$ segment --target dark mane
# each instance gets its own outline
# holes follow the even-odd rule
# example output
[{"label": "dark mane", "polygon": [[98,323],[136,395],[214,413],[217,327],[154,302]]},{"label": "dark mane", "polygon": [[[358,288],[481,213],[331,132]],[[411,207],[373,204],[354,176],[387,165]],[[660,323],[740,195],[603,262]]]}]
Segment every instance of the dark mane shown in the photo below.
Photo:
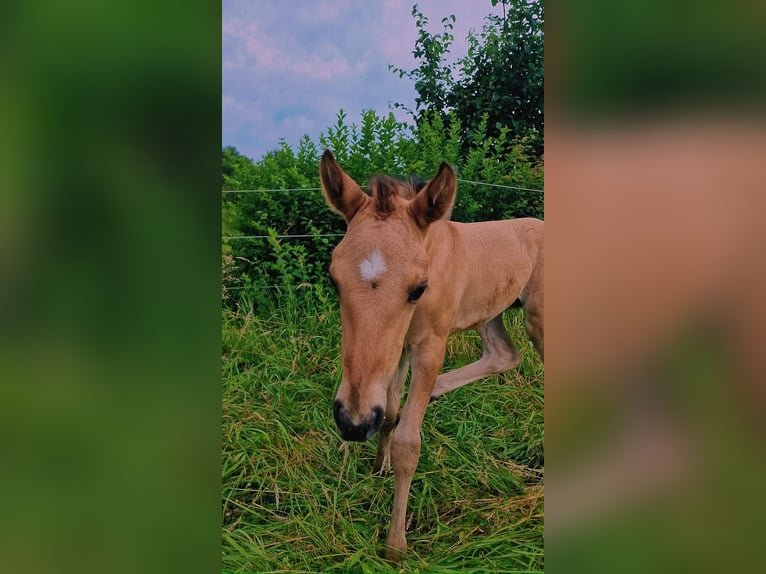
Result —
[{"label": "dark mane", "polygon": [[414,198],[417,193],[428,183],[420,178],[411,177],[407,180],[402,180],[388,176],[383,175],[373,176],[369,183],[370,191],[375,201],[375,209],[378,215],[382,218],[388,217],[395,209],[395,202],[391,199],[397,195],[408,200]]}]

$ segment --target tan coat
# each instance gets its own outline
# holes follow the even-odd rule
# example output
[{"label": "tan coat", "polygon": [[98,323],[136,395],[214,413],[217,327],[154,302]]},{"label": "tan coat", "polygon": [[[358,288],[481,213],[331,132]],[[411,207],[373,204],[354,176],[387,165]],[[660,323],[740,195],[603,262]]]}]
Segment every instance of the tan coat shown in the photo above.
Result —
[{"label": "tan coat", "polygon": [[[420,431],[427,404],[442,394],[476,380],[517,366],[521,359],[502,323],[502,312],[517,303],[525,308],[525,327],[536,349],[543,356],[544,303],[543,296],[543,221],[531,218],[466,224],[448,221],[458,187],[453,169],[444,162],[435,177],[419,192],[391,178],[379,177],[371,181],[372,196],[367,196],[326,151],[320,163],[320,176],[326,200],[348,222],[347,234],[334,251],[329,274],[340,296],[343,374],[334,405],[334,417],[344,440],[365,440],[380,429],[376,471],[386,471],[392,463],[395,476],[395,495],[391,526],[386,542],[388,559],[398,561],[407,547],[404,532],[407,496],[420,451]],[[441,375],[449,333],[475,328],[482,339],[484,350],[481,360]],[[412,377],[408,398],[400,413],[402,388],[411,363]]]}]

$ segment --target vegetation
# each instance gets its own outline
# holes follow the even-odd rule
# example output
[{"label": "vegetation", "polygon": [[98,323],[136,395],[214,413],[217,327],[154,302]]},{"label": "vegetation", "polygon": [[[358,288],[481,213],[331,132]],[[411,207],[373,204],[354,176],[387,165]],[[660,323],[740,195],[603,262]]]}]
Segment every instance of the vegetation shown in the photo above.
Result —
[{"label": "vegetation", "polygon": [[470,32],[468,36],[468,54],[449,65],[447,59],[454,37],[451,32],[455,22],[455,16],[442,18],[443,32],[434,34],[428,31],[428,19],[415,5],[412,11],[419,33],[413,54],[420,65],[410,71],[390,66],[392,71],[413,81],[417,93],[415,110],[408,110],[419,125],[437,113],[447,121],[457,120],[464,152],[487,136],[498,137],[505,129],[511,138],[524,142],[536,158],[542,158],[544,134],[544,61],[544,0],[491,0],[493,6],[502,3],[504,16],[488,15],[481,33]]},{"label": "vegetation", "polygon": [[[542,2],[507,3],[506,18],[489,17],[482,33],[469,37],[470,53],[452,67],[443,63],[455,17],[444,18],[442,35],[431,35],[417,6],[412,10],[421,34],[413,54],[421,60],[418,70],[394,72],[415,80],[419,98],[412,125],[367,109],[356,124],[340,109],[336,122],[314,141],[305,135],[295,150],[282,140],[278,148],[255,162],[228,145],[222,149],[222,182],[223,194],[222,298],[223,375],[223,564],[225,570],[283,572],[376,572],[390,569],[378,555],[389,523],[394,478],[371,475],[376,443],[343,443],[335,429],[330,406],[340,375],[340,326],[336,299],[325,278],[331,252],[346,229],[342,218],[329,211],[319,190],[318,161],[323,150],[330,147],[344,170],[363,186],[373,174],[432,177],[441,161],[449,161],[458,171],[459,188],[452,219],[465,222],[525,216],[543,217],[543,194],[516,188],[542,190]],[[505,321],[524,358],[519,369],[456,390],[430,405],[423,428],[423,450],[409,499],[409,553],[402,568],[422,572],[543,570],[543,367],[523,332],[523,313],[512,310]],[[445,370],[476,360],[482,351],[477,334],[467,333],[450,338]]]},{"label": "vegetation", "polygon": [[[320,299],[310,304],[288,296],[278,311],[261,318],[247,305],[223,315],[223,567],[228,571],[297,572],[378,572],[391,570],[379,555],[388,525],[393,497],[393,476],[373,476],[376,439],[363,443],[342,443],[334,425],[331,406],[340,371],[340,328],[337,310]],[[524,357],[520,369],[450,392],[429,407],[423,429],[423,449],[413,485],[409,508],[409,552],[401,567],[408,571],[433,572],[479,571],[492,572],[543,570],[543,367],[523,334],[522,314],[517,310],[507,316],[507,324]],[[462,365],[480,356],[479,336],[467,333],[450,339],[446,369]]]},{"label": "vegetation", "polygon": [[[396,121],[392,114],[382,117],[371,110],[363,112],[360,126],[350,122],[342,109],[335,124],[319,137],[319,146],[304,136],[296,152],[284,142],[257,162],[245,158],[230,146],[223,149],[223,190],[252,189],[277,190],[251,193],[223,193],[224,258],[228,258],[229,267],[224,288],[229,295],[245,290],[259,308],[267,306],[271,295],[297,289],[315,297],[319,285],[324,284],[331,251],[345,230],[344,220],[329,210],[319,190],[318,163],[322,149],[330,148],[346,172],[362,185],[375,173],[384,173],[402,176],[419,175],[431,177],[444,159],[455,166],[460,180],[456,205],[451,218],[457,221],[475,221],[527,216],[543,217],[543,197],[541,193],[469,183],[478,182],[534,189],[543,188],[543,167],[529,157],[524,144],[510,138],[508,129],[502,129],[497,137],[483,135],[462,154],[461,147],[460,122],[455,119],[446,124],[437,113],[416,128]],[[487,132],[487,118],[476,128],[481,135]],[[234,304],[236,298],[228,297],[226,302]],[[227,239],[244,236],[248,239]]]}]

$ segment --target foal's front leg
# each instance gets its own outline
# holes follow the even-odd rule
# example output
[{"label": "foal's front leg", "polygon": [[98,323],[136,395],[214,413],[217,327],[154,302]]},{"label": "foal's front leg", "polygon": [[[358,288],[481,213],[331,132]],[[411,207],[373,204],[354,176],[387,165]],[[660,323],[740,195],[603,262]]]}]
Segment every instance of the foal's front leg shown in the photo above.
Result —
[{"label": "foal's front leg", "polygon": [[390,454],[390,446],[392,433],[397,425],[401,401],[401,395],[410,364],[410,354],[409,349],[405,347],[402,352],[397,370],[388,388],[387,395],[387,400],[383,423],[380,430],[377,454],[373,469],[374,473],[385,474],[391,469]]},{"label": "foal's front leg", "polygon": [[386,541],[387,548],[385,554],[387,561],[398,562],[403,557],[406,547],[405,525],[407,502],[411,483],[417,464],[421,447],[421,429],[423,420],[436,379],[444,359],[446,344],[446,334],[443,338],[434,336],[413,347],[412,352],[412,380],[408,397],[401,413],[399,424],[393,431],[391,443],[391,452],[395,481],[395,492],[390,529]]}]

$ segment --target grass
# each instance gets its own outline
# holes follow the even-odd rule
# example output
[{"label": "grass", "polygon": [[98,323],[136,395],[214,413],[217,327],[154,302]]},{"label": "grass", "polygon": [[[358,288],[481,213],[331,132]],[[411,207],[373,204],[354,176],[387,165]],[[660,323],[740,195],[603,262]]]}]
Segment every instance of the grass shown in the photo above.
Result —
[{"label": "grass", "polygon": [[[224,312],[223,325],[222,561],[224,571],[291,572],[391,572],[391,567],[380,557],[393,499],[393,476],[372,476],[376,439],[363,443],[342,443],[333,422],[332,403],[340,375],[340,324],[334,302],[290,298],[282,308],[255,315],[252,311]],[[538,571],[543,570],[543,368],[523,333],[523,315],[517,310],[507,314],[506,323],[524,358],[519,369],[468,385],[445,395],[429,407],[423,427],[423,445],[408,504],[408,554],[397,570],[420,572],[479,571],[483,572]],[[481,352],[480,339],[474,332],[451,337],[445,369],[453,368],[477,359]]]}]

